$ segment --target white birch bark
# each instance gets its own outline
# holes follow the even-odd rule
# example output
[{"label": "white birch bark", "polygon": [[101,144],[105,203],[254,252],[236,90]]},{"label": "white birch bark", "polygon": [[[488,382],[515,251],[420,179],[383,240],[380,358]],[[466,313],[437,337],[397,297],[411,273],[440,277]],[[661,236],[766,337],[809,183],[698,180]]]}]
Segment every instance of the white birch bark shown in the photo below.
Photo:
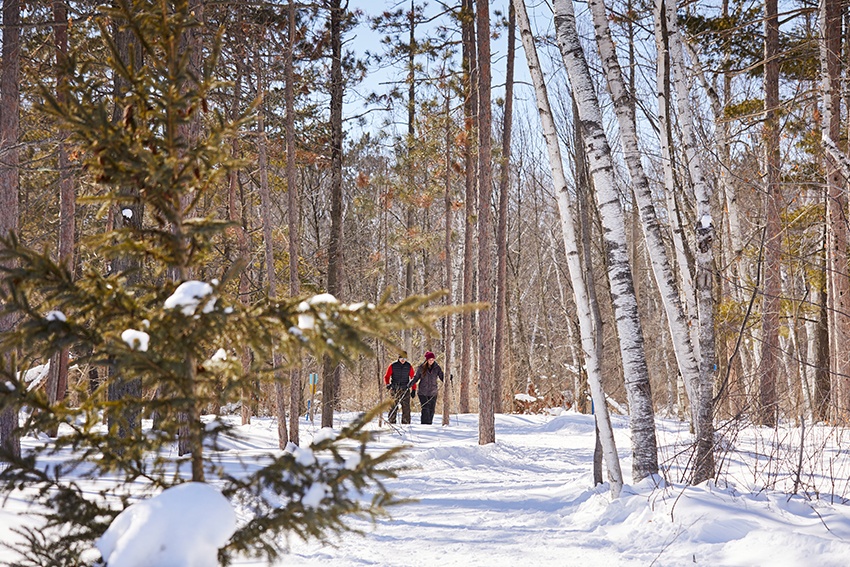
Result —
[{"label": "white birch bark", "polygon": [[710,191],[704,175],[700,156],[696,150],[696,139],[690,106],[688,81],[686,76],[681,38],[679,34],[675,1],[657,0],[663,3],[669,37],[669,52],[682,133],[682,141],[696,201],[696,283],[699,324],[700,378],[697,408],[694,414],[698,416],[695,423],[697,451],[693,481],[697,484],[714,476],[713,441],[714,434],[713,421],[713,387],[716,371],[716,361],[714,327],[713,278],[713,255],[712,244],[715,234],[710,202]]},{"label": "white birch bark", "polygon": [[596,201],[602,223],[609,282],[618,334],[628,400],[633,450],[633,482],[658,473],[657,448],[653,407],[642,331],[629,261],[623,212],[616,186],[610,148],[604,130],[601,112],[591,76],[577,33],[572,0],[556,0],[554,4],[556,37],[568,73],[584,136],[589,168],[594,184]]},{"label": "white birch bark", "polygon": [[[672,123],[670,117],[670,71],[666,21],[663,4],[659,2],[654,8],[655,37],[657,53],[656,80],[657,86],[657,114],[660,127],[660,142],[667,206],[674,252],[679,271],[682,295],[689,328],[689,334],[696,359],[701,360],[699,348],[698,321],[698,310],[696,304],[696,293],[692,273],[692,261],[686,250],[686,238],[677,197],[677,190],[674,173],[675,165],[672,136]],[[680,374],[676,381],[678,415],[683,419],[686,405],[683,392],[692,385],[685,382]],[[689,392],[688,397],[695,398],[695,392]],[[696,421],[696,416],[691,414],[692,423]]]},{"label": "white birch bark", "polygon": [[619,127],[621,144],[631,180],[633,193],[638,207],[645,241],[648,248],[651,268],[659,293],[667,320],[671,339],[679,370],[685,382],[689,397],[692,401],[692,408],[696,406],[693,402],[693,395],[697,390],[699,370],[676,283],[676,279],[670,265],[662,237],[660,224],[657,217],[648,180],[644,170],[637,135],[637,128],[632,97],[625,84],[608,23],[606,8],[602,0],[589,0],[603,69],[613,101]]},{"label": "white birch bark", "polygon": [[602,384],[601,366],[599,361],[592,315],[577,243],[576,231],[568,195],[568,189],[555,124],[524,1],[513,0],[523,46],[532,78],[554,183],[568,268],[578,314],[582,351],[594,406],[603,449],[603,456],[607,466],[612,495],[618,498],[623,484],[623,479]]}]

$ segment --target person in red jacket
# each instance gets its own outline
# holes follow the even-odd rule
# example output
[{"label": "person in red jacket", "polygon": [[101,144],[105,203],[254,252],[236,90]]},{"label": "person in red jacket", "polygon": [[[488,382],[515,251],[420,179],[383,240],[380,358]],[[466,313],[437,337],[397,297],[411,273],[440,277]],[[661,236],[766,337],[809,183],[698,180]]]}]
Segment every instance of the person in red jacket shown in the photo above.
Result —
[{"label": "person in red jacket", "polygon": [[395,424],[399,407],[401,405],[402,413],[402,424],[410,424],[411,420],[411,408],[410,410],[411,399],[416,396],[416,385],[412,383],[414,372],[412,365],[406,360],[407,354],[402,351],[396,361],[389,365],[384,377],[384,382],[388,391],[392,394],[395,403],[389,412],[387,417],[390,424]]}]

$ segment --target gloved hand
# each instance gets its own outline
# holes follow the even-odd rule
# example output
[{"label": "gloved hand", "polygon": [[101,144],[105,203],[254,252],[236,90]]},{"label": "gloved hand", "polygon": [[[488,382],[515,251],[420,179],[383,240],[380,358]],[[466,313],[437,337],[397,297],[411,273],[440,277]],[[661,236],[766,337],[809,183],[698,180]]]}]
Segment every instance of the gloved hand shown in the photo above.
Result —
[{"label": "gloved hand", "polygon": [[416,396],[416,392],[415,390],[411,390],[411,399],[415,398]]}]

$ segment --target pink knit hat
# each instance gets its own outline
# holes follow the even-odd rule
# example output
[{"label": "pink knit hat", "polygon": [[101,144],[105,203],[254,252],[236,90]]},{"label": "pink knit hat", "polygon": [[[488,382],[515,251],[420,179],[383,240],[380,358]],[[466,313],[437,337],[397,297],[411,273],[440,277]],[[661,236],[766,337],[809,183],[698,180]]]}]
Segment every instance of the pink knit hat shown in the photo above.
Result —
[{"label": "pink knit hat", "polygon": [[425,354],[425,358],[427,362],[428,359],[435,359],[435,356],[433,352],[429,351],[428,350]]}]

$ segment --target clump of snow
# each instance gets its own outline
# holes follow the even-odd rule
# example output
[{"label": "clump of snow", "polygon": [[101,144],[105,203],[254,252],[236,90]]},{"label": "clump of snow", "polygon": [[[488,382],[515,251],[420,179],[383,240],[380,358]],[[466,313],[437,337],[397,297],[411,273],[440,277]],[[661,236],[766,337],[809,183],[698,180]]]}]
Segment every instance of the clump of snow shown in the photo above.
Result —
[{"label": "clump of snow", "polygon": [[228,360],[227,353],[224,348],[219,348],[210,358],[203,363],[204,368],[209,371],[215,371],[220,370],[226,367],[226,361]]},{"label": "clump of snow", "polygon": [[142,352],[146,352],[148,349],[150,338],[149,334],[145,332],[133,329],[127,329],[122,332],[121,337],[122,341],[126,343],[131,349]]},{"label": "clump of snow", "polygon": [[311,315],[302,313],[298,315],[298,328],[304,330],[312,330],[315,326],[315,318]]},{"label": "clump of snow", "polygon": [[319,507],[322,501],[330,492],[330,488],[325,483],[313,483],[301,499],[302,504],[306,507],[315,509]]},{"label": "clump of snow", "polygon": [[50,322],[57,321],[62,322],[66,322],[66,317],[63,312],[56,310],[52,310],[45,315],[45,319]]},{"label": "clump of snow", "polygon": [[707,229],[711,228],[712,224],[712,217],[708,214],[703,214],[700,219],[700,227],[703,229]]},{"label": "clump of snow", "polygon": [[124,208],[122,211],[122,216],[127,219],[131,219],[133,216],[133,212],[132,210],[128,208]]},{"label": "clump of snow", "polygon": [[312,440],[311,445],[316,445],[324,441],[336,439],[337,435],[336,431],[331,427],[324,427],[317,431],[314,435]]},{"label": "clump of snow", "polygon": [[[25,372],[22,376],[24,383],[28,384],[27,391],[30,391],[40,386],[48,376],[49,372],[49,364],[43,364],[31,368]],[[13,382],[6,382],[7,389],[13,391],[15,388]],[[20,372],[18,376],[19,380],[21,377]]]},{"label": "clump of snow", "polygon": [[229,501],[216,489],[208,484],[191,482],[173,487],[150,499],[132,505],[119,514],[96,544],[105,562],[111,567],[209,567],[218,565],[217,550],[224,546],[236,528],[236,515]]},{"label": "clump of snow", "polygon": [[[204,299],[213,293],[213,286],[205,282],[190,280],[179,285],[171,296],[166,299],[164,306],[168,309],[179,308],[184,315],[189,316],[194,315],[197,308]],[[212,311],[216,302],[216,298],[210,298],[203,307],[203,313],[208,313]]]},{"label": "clump of snow", "polygon": [[519,394],[515,394],[515,399],[518,401],[531,403],[537,401],[537,398],[533,396],[527,394],[521,393],[517,393]]},{"label": "clump of snow", "polygon": [[312,450],[299,448],[294,452],[295,459],[297,463],[305,467],[313,466],[316,462],[315,456]]},{"label": "clump of snow", "polygon": [[344,463],[344,468],[348,470],[356,470],[359,465],[361,461],[361,455],[358,453],[354,453],[347,458]]},{"label": "clump of snow", "polygon": [[337,298],[331,294],[327,293],[324,293],[313,296],[307,300],[308,305],[327,304],[334,304],[338,303]]}]

